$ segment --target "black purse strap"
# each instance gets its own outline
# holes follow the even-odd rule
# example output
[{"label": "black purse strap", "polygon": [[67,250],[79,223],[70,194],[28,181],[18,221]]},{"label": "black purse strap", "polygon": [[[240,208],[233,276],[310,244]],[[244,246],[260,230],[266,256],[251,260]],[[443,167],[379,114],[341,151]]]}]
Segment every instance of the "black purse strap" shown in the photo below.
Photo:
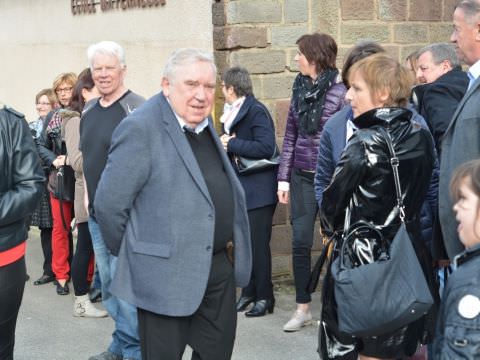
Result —
[{"label": "black purse strap", "polygon": [[59,199],[60,211],[62,223],[63,226],[65,231],[69,231],[66,221],[63,206],[64,184],[64,177],[65,175],[64,170],[66,165],[67,167],[66,160],[67,156],[65,153],[64,164],[58,169],[57,178],[57,182],[59,190],[60,197]]},{"label": "black purse strap", "polygon": [[397,207],[399,211],[399,216],[402,222],[405,223],[405,219],[406,215],[405,213],[405,209],[401,192],[401,187],[399,173],[398,169],[399,167],[399,160],[395,152],[391,136],[388,131],[381,127],[380,126],[379,131],[383,136],[386,142],[391,157],[390,159],[390,163],[392,167],[396,193],[397,203]]}]

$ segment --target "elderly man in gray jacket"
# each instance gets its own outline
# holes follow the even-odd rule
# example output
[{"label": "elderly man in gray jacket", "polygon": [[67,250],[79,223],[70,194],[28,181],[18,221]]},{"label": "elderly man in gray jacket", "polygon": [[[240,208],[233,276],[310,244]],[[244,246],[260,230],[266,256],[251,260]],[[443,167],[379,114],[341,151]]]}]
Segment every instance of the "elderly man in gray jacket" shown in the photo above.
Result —
[{"label": "elderly man in gray jacket", "polygon": [[[143,359],[179,360],[187,344],[193,348],[192,359],[231,359],[236,329],[235,285],[244,286],[248,283],[251,270],[251,254],[248,221],[243,190],[218,139],[209,116],[214,102],[216,71],[211,55],[195,49],[182,49],[173,53],[166,65],[162,82],[162,92],[152,98],[122,121],[114,133],[106,167],[97,190],[95,201],[95,211],[106,244],[113,254],[118,254],[118,266],[111,288],[112,293],[137,306],[141,347]],[[235,250],[234,266],[227,255],[227,244],[233,240]]]}]

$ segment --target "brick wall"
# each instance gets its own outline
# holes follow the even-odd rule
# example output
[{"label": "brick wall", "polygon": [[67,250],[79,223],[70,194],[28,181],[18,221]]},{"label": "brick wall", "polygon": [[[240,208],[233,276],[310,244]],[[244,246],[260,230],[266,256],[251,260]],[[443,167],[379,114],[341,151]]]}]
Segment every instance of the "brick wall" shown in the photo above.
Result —
[{"label": "brick wall", "polygon": [[[428,43],[444,41],[448,41],[452,29],[451,22],[453,10],[456,0],[256,0],[224,0],[213,2],[213,14],[215,58],[221,75],[225,68],[235,65],[242,65],[251,72],[255,96],[266,104],[275,120],[278,144],[282,143],[291,87],[297,69],[294,59],[296,51],[295,41],[303,34],[316,31],[328,33],[336,39],[339,49],[337,64],[340,69],[346,52],[360,39],[372,39],[381,43],[391,55],[401,61],[412,51]],[[287,255],[290,251],[291,231],[288,221],[288,209],[284,206],[279,206],[275,215],[272,242],[272,252],[276,258],[274,272],[287,272],[290,267]],[[216,115],[221,115],[223,100],[220,92],[217,97]],[[318,235],[314,247],[319,250],[320,244]]]}]

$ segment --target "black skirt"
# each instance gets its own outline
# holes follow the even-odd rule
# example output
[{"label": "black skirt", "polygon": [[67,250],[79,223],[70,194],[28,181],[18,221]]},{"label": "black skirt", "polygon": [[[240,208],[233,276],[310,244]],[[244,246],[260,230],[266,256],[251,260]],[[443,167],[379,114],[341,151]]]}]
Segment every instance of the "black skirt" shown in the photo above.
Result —
[{"label": "black skirt", "polygon": [[48,190],[47,191],[46,186],[43,192],[41,199],[37,207],[34,211],[31,216],[31,221],[30,225],[39,227],[40,229],[45,228],[52,228],[53,224],[51,211],[50,198]]}]

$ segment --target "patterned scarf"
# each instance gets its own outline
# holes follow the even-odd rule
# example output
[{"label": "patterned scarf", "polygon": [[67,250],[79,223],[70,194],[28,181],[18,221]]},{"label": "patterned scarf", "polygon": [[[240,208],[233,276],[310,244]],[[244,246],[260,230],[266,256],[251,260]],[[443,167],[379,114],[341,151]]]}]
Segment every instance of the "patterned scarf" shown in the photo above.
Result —
[{"label": "patterned scarf", "polygon": [[314,135],[318,130],[324,106],[326,92],[335,82],[338,73],[338,69],[327,69],[317,76],[317,78],[313,83],[310,77],[306,76],[299,76],[295,82],[293,88],[293,98],[297,100],[296,108],[297,108],[299,119],[299,129],[301,134],[306,135]]},{"label": "patterned scarf", "polygon": [[46,130],[47,134],[53,133],[54,134],[59,134],[61,130],[62,118],[61,114],[59,113],[63,110],[61,109],[55,111],[54,112],[47,126]]}]

